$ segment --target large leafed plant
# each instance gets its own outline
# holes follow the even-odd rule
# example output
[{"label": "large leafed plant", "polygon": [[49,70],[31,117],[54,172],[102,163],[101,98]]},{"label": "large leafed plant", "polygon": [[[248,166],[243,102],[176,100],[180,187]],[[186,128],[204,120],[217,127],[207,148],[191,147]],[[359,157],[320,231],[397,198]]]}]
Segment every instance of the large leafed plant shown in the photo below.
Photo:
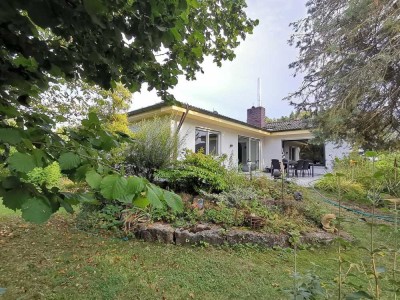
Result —
[{"label": "large leafed plant", "polygon": [[[145,180],[135,177],[126,178],[108,164],[110,151],[119,146],[121,142],[133,142],[127,135],[109,132],[101,123],[96,113],[92,113],[78,126],[58,132],[54,116],[50,117],[42,110],[37,109],[37,104],[51,82],[78,80],[112,90],[120,83],[132,92],[138,91],[143,83],[148,83],[149,89],[156,89],[164,101],[173,101],[167,90],[177,84],[179,74],[193,80],[205,56],[211,55],[219,66],[224,59],[234,59],[233,50],[246,35],[251,32],[257,21],[249,20],[244,12],[245,2],[226,0],[168,0],[164,1],[142,0],[2,0],[0,4],[0,135],[1,175],[0,194],[6,206],[13,209],[21,209],[24,218],[34,222],[44,222],[61,206],[72,212],[72,204],[79,202],[95,202],[100,197],[141,205],[159,206],[165,203],[175,209],[179,209],[181,201],[173,194],[159,189]],[[44,168],[55,162],[59,163],[63,174],[74,181],[86,181],[90,188],[86,192],[68,194],[55,187],[38,189],[28,181],[27,174],[36,168]]]}]

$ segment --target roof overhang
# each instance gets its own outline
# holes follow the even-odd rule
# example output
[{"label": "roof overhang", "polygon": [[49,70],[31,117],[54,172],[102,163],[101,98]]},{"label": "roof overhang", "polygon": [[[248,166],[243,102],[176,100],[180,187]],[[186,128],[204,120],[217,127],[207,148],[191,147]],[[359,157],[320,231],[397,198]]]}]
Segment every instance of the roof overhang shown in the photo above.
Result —
[{"label": "roof overhang", "polygon": [[[204,124],[216,125],[227,128],[240,131],[241,133],[245,132],[249,134],[255,134],[259,136],[268,136],[272,134],[264,130],[255,128],[242,124],[224,119],[217,116],[211,116],[207,114],[199,112],[189,109],[188,113],[186,118],[199,121],[206,123]],[[129,116],[128,119],[130,123],[134,123],[145,119],[149,119],[157,116],[172,115],[176,115],[180,117],[181,114],[186,112],[186,108],[181,107],[172,105],[153,109],[153,110]]]},{"label": "roof overhang", "polygon": [[295,130],[281,131],[271,132],[270,136],[284,136],[290,138],[290,136],[296,136],[303,135],[308,136],[303,138],[306,138],[313,137],[313,135],[311,131],[306,129],[301,129],[303,130]]}]

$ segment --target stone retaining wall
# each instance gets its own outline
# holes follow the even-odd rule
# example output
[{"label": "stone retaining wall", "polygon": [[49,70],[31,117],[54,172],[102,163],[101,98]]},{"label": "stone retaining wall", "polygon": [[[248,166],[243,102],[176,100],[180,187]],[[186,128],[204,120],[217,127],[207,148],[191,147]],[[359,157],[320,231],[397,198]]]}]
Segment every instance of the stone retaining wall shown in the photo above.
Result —
[{"label": "stone retaining wall", "polygon": [[[211,245],[221,245],[252,244],[268,248],[277,247],[290,247],[289,235],[283,234],[262,233],[248,230],[234,229],[227,231],[220,227],[215,225],[199,224],[188,229],[178,228],[173,228],[171,225],[162,223],[153,223],[151,224],[139,224],[133,231],[136,237],[148,242],[159,242],[168,244],[185,245],[194,245],[202,243],[207,243]],[[320,243],[327,244],[334,240],[335,235],[322,231],[319,231],[303,234],[300,239],[302,243]]]}]

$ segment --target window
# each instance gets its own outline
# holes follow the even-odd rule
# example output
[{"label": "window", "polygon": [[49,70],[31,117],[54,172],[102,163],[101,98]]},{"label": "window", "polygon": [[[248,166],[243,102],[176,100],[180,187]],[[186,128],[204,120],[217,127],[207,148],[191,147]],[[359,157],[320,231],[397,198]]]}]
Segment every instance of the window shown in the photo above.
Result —
[{"label": "window", "polygon": [[219,155],[219,149],[220,133],[215,131],[212,131],[204,129],[200,129],[196,128],[195,135],[195,152],[199,152],[202,148],[204,152],[206,154],[216,155]]},{"label": "window", "polygon": [[248,161],[252,162],[253,166],[257,169],[259,168],[260,156],[260,140],[248,137],[242,136],[238,136],[238,158],[239,164],[243,165],[247,165]]},{"label": "window", "polygon": [[289,158],[291,160],[296,160],[296,147],[290,147]]}]

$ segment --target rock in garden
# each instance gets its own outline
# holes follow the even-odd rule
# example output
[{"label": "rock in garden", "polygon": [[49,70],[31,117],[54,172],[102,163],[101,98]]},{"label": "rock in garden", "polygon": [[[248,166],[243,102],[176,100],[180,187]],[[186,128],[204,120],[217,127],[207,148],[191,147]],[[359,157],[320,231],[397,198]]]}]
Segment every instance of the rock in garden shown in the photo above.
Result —
[{"label": "rock in garden", "polygon": [[240,244],[251,244],[258,245],[264,247],[275,247],[273,246],[288,247],[289,245],[289,236],[287,235],[272,234],[268,233],[263,233],[248,231],[236,230],[232,230],[226,234],[227,243],[231,245]]},{"label": "rock in garden", "polygon": [[135,235],[139,238],[149,242],[154,242],[154,241],[158,242],[171,244],[174,243],[174,228],[171,226],[167,224],[158,223],[155,223],[151,224],[141,224],[137,227],[135,231]]},{"label": "rock in garden", "polygon": [[303,200],[303,196],[301,192],[296,191],[293,195],[295,200],[297,201],[301,201]]},{"label": "rock in garden", "polygon": [[223,229],[218,227],[209,229],[197,232],[190,232],[189,230],[181,229],[175,229],[175,243],[178,245],[194,245],[203,242],[213,245],[220,245],[224,244],[225,240],[223,233]]}]

